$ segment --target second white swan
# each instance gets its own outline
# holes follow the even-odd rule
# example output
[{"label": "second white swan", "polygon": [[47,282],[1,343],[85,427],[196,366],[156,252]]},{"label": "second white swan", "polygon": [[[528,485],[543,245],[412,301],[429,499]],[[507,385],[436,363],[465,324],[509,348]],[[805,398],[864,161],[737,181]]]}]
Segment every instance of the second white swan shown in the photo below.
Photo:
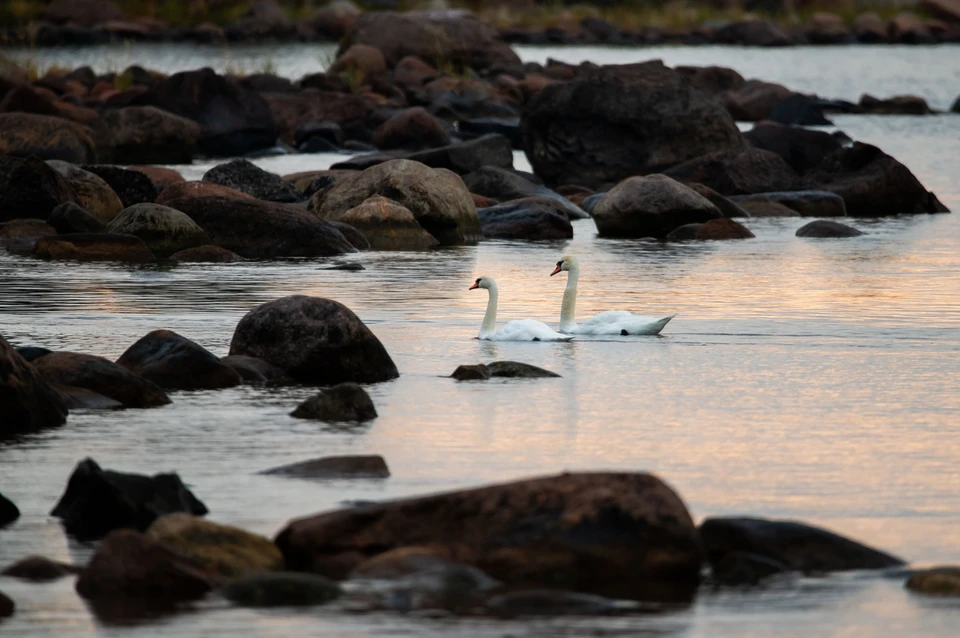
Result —
[{"label": "second white swan", "polygon": [[561,312],[560,329],[563,333],[587,335],[657,335],[675,315],[657,318],[634,314],[627,311],[605,311],[578,325],[575,319],[579,263],[575,256],[564,256],[557,264],[551,276],[555,275],[562,271],[568,272],[568,279],[562,301]]},{"label": "second white swan", "polygon": [[483,276],[476,279],[470,290],[481,288],[487,289],[489,293],[488,304],[478,337],[480,340],[501,341],[570,341],[574,337],[555,332],[547,325],[539,321],[528,319],[510,321],[498,330],[496,328],[496,318],[498,303],[498,288],[495,280],[491,277]]}]

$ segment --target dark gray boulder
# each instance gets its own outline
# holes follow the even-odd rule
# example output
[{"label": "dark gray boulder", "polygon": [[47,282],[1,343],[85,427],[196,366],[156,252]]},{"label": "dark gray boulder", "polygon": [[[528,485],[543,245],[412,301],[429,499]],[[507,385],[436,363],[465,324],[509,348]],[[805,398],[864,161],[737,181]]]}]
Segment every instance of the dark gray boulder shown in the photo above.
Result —
[{"label": "dark gray boulder", "polygon": [[32,364],[28,362],[0,335],[0,412],[5,416],[0,423],[0,440],[48,427],[54,427],[66,423],[67,406],[58,392],[52,388]]},{"label": "dark gray boulder", "polygon": [[60,234],[85,233],[107,233],[105,224],[89,213],[78,204],[74,202],[66,202],[55,207],[46,221]]},{"label": "dark gray boulder", "polygon": [[0,493],[0,528],[10,524],[19,518],[20,514],[19,510],[15,504]]},{"label": "dark gray boulder", "polygon": [[550,189],[540,184],[535,184],[516,172],[508,169],[489,166],[485,166],[464,176],[463,180],[468,189],[472,193],[504,202],[529,198],[545,198],[553,200],[564,212],[569,220],[587,218],[588,214],[565,197]]},{"label": "dark gray boulder", "polygon": [[192,341],[174,332],[166,330],[157,330],[149,333],[127,349],[115,363],[167,390],[184,390],[217,389],[236,386],[243,382],[240,374],[204,348]]},{"label": "dark gray boulder", "polygon": [[359,422],[371,420],[377,417],[375,406],[366,391],[356,383],[345,382],[326,389],[301,403],[290,415],[296,418],[325,421],[329,422],[344,421],[354,421]]},{"label": "dark gray boulder", "polygon": [[477,211],[484,237],[490,239],[553,240],[572,239],[573,230],[569,219],[563,207],[557,200],[539,197],[531,197],[506,202],[492,207],[482,208]]},{"label": "dark gray boulder", "polygon": [[796,231],[796,236],[807,238],[843,238],[860,236],[864,234],[862,231],[842,223],[830,220],[816,220],[805,225]]},{"label": "dark gray boulder", "polygon": [[303,198],[294,185],[275,174],[267,172],[245,159],[236,159],[227,163],[216,166],[212,168],[204,174],[202,181],[228,187],[261,200],[283,203],[293,203]]},{"label": "dark gray boulder", "polygon": [[170,399],[160,387],[125,368],[104,358],[85,354],[66,352],[54,352],[33,361],[33,365],[46,381],[58,388],[79,388],[91,391],[119,402],[126,408],[146,408],[162,406],[170,403]]},{"label": "dark gray boulder", "polygon": [[339,456],[327,457],[296,463],[266,470],[262,474],[297,478],[314,479],[349,478],[386,478],[391,475],[383,457],[378,455],[354,455],[352,456]]}]

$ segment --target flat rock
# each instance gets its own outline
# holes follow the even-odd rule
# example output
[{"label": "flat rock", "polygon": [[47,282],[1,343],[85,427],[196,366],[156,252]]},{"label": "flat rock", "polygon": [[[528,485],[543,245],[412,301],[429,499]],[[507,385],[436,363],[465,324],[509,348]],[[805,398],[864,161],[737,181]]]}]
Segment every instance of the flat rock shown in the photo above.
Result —
[{"label": "flat rock", "polygon": [[168,258],[172,261],[180,263],[233,263],[245,261],[242,257],[228,250],[209,244],[179,250]]},{"label": "flat rock", "polygon": [[765,193],[750,195],[733,196],[732,201],[741,206],[750,206],[755,203],[759,204],[774,203],[787,207],[803,217],[846,217],[846,208],[842,197],[828,191],[802,190],[800,191]]},{"label": "flat rock", "polygon": [[570,220],[586,218],[589,216],[584,210],[560,194],[540,184],[536,184],[511,170],[490,166],[484,166],[464,176],[464,182],[471,193],[484,196],[502,202],[532,198],[543,198],[552,200],[557,208],[561,209]]},{"label": "flat rock", "polygon": [[295,478],[316,479],[355,478],[387,478],[391,475],[383,456],[375,455],[354,455],[352,456],[340,456],[326,457],[282,466],[261,472],[262,474],[283,476]]},{"label": "flat rock", "polygon": [[842,223],[830,220],[816,220],[805,225],[796,231],[796,236],[808,238],[843,238],[860,236],[864,234],[862,231]]},{"label": "flat rock", "polygon": [[50,582],[65,577],[77,574],[81,571],[81,568],[51,560],[40,556],[30,556],[20,560],[0,571],[0,575],[32,582]]},{"label": "flat rock", "polygon": [[486,208],[478,209],[478,216],[484,236],[489,239],[552,240],[573,239],[573,229],[569,219],[562,205],[554,199],[532,197],[507,202]]}]

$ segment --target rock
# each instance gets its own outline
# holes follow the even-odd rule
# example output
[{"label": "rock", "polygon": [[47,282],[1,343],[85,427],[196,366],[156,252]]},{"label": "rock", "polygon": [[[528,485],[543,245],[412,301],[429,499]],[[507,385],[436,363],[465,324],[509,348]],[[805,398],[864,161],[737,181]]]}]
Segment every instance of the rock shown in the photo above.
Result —
[{"label": "rock", "polygon": [[[376,455],[367,456],[343,456],[327,457],[283,466],[260,472],[264,474],[296,478],[315,479],[354,478],[388,478],[390,473],[386,463],[382,456]],[[359,419],[336,419],[340,420],[361,420]]]},{"label": "rock", "polygon": [[902,560],[820,528],[793,521],[776,521],[763,518],[707,518],[700,526],[700,536],[707,559],[711,565],[717,565],[732,552],[747,552],[768,558],[782,563],[792,570],[810,574],[838,571],[866,569],[882,569],[904,565]]},{"label": "rock", "polygon": [[207,156],[236,156],[273,146],[278,136],[277,124],[269,105],[260,94],[242,87],[215,73],[211,68],[177,73],[163,80],[132,102],[137,106],[153,106],[194,121],[201,127],[197,150]]},{"label": "rock", "polygon": [[12,616],[15,611],[15,605],[14,601],[0,591],[0,619]]},{"label": "rock", "polygon": [[77,164],[92,163],[96,160],[95,146],[88,127],[57,117],[24,113],[0,113],[0,154],[23,157],[34,156],[42,160],[55,159]]},{"label": "rock", "polygon": [[956,99],[951,107],[950,112],[953,113],[960,113],[960,97],[959,95],[957,99]]},{"label": "rock", "polygon": [[149,333],[126,350],[117,361],[119,365],[167,390],[185,390],[218,389],[236,386],[243,382],[240,374],[211,353],[194,342],[174,332],[166,330],[156,330]]},{"label": "rock", "polygon": [[835,13],[817,12],[812,15],[805,28],[805,34],[808,41],[813,44],[840,44],[847,43],[852,40],[851,32],[847,27],[843,18]]},{"label": "rock", "polygon": [[444,169],[432,169],[417,162],[406,160],[392,160],[344,178],[328,189],[314,195],[309,208],[319,217],[328,221],[339,221],[345,213],[374,195],[384,195],[411,211],[420,225],[443,245],[471,243],[480,239],[482,235],[476,209],[468,190],[458,176]]},{"label": "rock", "polygon": [[[371,244],[364,234],[355,227],[347,223],[341,222],[327,222],[334,228],[339,231],[350,244],[358,251],[371,250]],[[362,264],[345,264],[344,267],[337,268],[343,270],[364,270]],[[434,242],[437,241],[427,234]]]},{"label": "rock", "polygon": [[606,196],[606,190],[587,197],[582,201],[581,206],[588,214],[592,214],[592,212],[596,206]]},{"label": "rock", "polygon": [[589,217],[585,211],[558,193],[541,185],[533,183],[513,171],[493,166],[485,166],[464,176],[464,183],[470,192],[504,202],[529,198],[547,198],[552,199],[557,207],[563,210],[565,214],[570,220]]},{"label": "rock", "polygon": [[377,417],[376,410],[372,401],[364,389],[355,383],[345,382],[334,386],[321,392],[300,404],[290,415],[296,418],[329,421],[367,421]]},{"label": "rock", "polygon": [[549,184],[574,183],[594,188],[635,175],[652,173],[707,153],[740,147],[743,143],[735,123],[717,99],[694,88],[682,75],[655,61],[643,64],[603,67],[588,70],[573,81],[548,85],[527,105],[521,120],[524,149],[536,173]]},{"label": "rock", "polygon": [[229,579],[241,578],[262,571],[274,571],[283,569],[283,558],[275,544],[266,538],[235,527],[219,524],[185,513],[171,513],[157,518],[145,533],[147,537],[175,549],[201,564],[205,571]]},{"label": "rock", "polygon": [[235,604],[246,607],[311,606],[321,605],[336,599],[342,593],[339,585],[322,576],[311,574],[288,572],[273,572],[253,575],[242,579],[233,581],[221,590],[222,595]]},{"label": "rock", "polygon": [[752,217],[799,217],[799,213],[779,202],[768,199],[762,196],[755,198],[748,196],[738,196],[733,199]]},{"label": "rock", "polygon": [[869,94],[863,94],[860,99],[859,104],[867,113],[880,114],[925,115],[934,113],[923,97],[909,95],[897,96],[886,99],[879,99]]},{"label": "rock", "polygon": [[850,226],[830,220],[816,220],[805,225],[796,231],[796,236],[810,238],[839,238],[854,237],[863,235],[864,233]]},{"label": "rock", "polygon": [[425,250],[440,244],[436,238],[421,227],[411,211],[387,198],[377,195],[369,198],[357,206],[348,210],[339,218],[341,223],[347,224],[359,231],[373,250]]},{"label": "rock", "polygon": [[917,593],[938,596],[951,596],[956,597],[960,596],[960,567],[944,566],[913,572],[905,583],[906,588]]},{"label": "rock", "polygon": [[340,41],[350,30],[356,18],[364,12],[350,0],[335,0],[320,7],[308,18],[308,22],[316,34],[329,38],[333,41]]},{"label": "rock", "polygon": [[787,35],[773,23],[768,21],[754,18],[745,20],[732,22],[720,28],[714,33],[713,42],[720,44],[739,44],[749,46],[772,47],[788,46],[792,43]]},{"label": "rock", "polygon": [[1,528],[15,521],[19,518],[20,514],[19,510],[15,504],[0,493],[0,528]]},{"label": "rock", "polygon": [[[32,432],[43,428],[59,426],[66,422],[67,408],[60,394],[48,385],[32,364],[29,363],[0,335],[0,411],[4,416],[0,430],[0,439],[7,439],[18,434]],[[4,508],[7,517],[11,516],[14,509]]]},{"label": "rock", "polygon": [[240,375],[244,383],[253,384],[262,384],[285,381],[287,377],[285,372],[280,368],[257,358],[241,355],[231,355],[220,358],[222,362],[237,371]]},{"label": "rock", "polygon": [[754,234],[741,224],[731,219],[724,218],[722,219],[712,219],[701,224],[697,231],[695,239],[700,240],[725,240],[755,238]]},{"label": "rock", "polygon": [[222,197],[185,197],[167,201],[168,205],[185,213],[206,232],[210,242],[248,259],[271,259],[285,257],[324,257],[356,251],[338,230],[302,209],[293,206],[256,200],[235,199]]},{"label": "rock", "polygon": [[182,198],[217,197],[255,201],[256,198],[235,189],[213,183],[200,181],[181,181],[165,186],[156,199],[156,203],[164,205],[171,201]]},{"label": "rock", "polygon": [[705,198],[674,180],[662,175],[651,175],[644,177],[631,177],[616,185],[594,208],[592,214],[600,236],[613,237],[654,237],[663,238],[676,227],[691,223],[699,223],[722,216],[722,212]]},{"label": "rock", "polygon": [[509,140],[500,135],[492,134],[442,147],[413,152],[403,151],[391,151],[361,155],[332,165],[336,169],[364,170],[372,166],[396,159],[406,159],[422,163],[432,168],[444,168],[462,175],[488,167],[513,168],[513,154]]},{"label": "rock", "polygon": [[475,139],[488,136],[497,135],[504,137],[510,142],[512,148],[522,150],[522,138],[519,123],[519,118],[497,118],[490,117],[484,118],[461,119],[457,123],[458,131],[464,139]]},{"label": "rock", "polygon": [[439,120],[421,107],[413,107],[401,111],[395,114],[377,128],[374,133],[373,140],[374,145],[381,149],[409,149],[416,150],[446,146],[450,144],[450,140],[444,127]]},{"label": "rock", "polygon": [[[147,176],[154,185],[157,190],[160,191],[172,184],[185,181],[183,177],[177,170],[166,167],[154,166],[134,165],[127,167],[127,170],[139,172]],[[105,180],[110,181],[105,176]]]},{"label": "rock", "polygon": [[776,153],[798,174],[803,174],[817,167],[827,155],[842,148],[841,143],[829,133],[767,122],[762,122],[743,135],[753,147]]},{"label": "rock", "polygon": [[920,0],[918,7],[936,17],[949,22],[955,23],[960,22],[960,3],[956,0]]},{"label": "rock", "polygon": [[[928,192],[907,167],[874,146],[857,142],[850,147],[841,149],[827,156],[816,169],[807,176],[806,181],[810,188],[829,191],[842,197],[848,214],[852,216],[873,217],[902,214],[918,214],[943,212],[943,207],[932,194]],[[792,190],[788,189],[768,189],[773,190]]]},{"label": "rock", "polygon": [[806,191],[777,192],[752,195],[734,196],[735,202],[741,206],[750,207],[773,203],[788,208],[803,217],[842,217],[847,215],[843,199],[836,194],[825,191]]},{"label": "rock", "polygon": [[640,607],[635,601],[614,600],[600,596],[547,589],[515,591],[491,597],[485,604],[486,609],[492,614],[500,617],[509,618],[529,616],[546,616],[553,617],[570,615],[577,616],[593,616],[622,614],[636,612]]},{"label": "rock", "polygon": [[15,219],[0,225],[0,240],[4,239],[23,238],[36,238],[48,235],[55,235],[56,231],[53,226],[39,219]]},{"label": "rock", "polygon": [[156,262],[154,255],[141,239],[132,235],[102,233],[72,233],[40,238],[36,243],[35,256],[44,259],[87,261],[114,261],[139,264]]},{"label": "rock", "polygon": [[328,69],[327,74],[344,76],[350,85],[358,87],[363,84],[380,87],[387,75],[387,66],[383,55],[378,48],[361,44],[354,44],[344,51],[338,52],[338,57]]},{"label": "rock", "polygon": [[733,69],[717,66],[700,67],[696,66],[678,66],[674,69],[688,78],[693,86],[709,93],[722,94],[738,89],[743,86],[746,82],[742,75]]},{"label": "rock", "polygon": [[701,195],[717,207],[725,218],[735,218],[750,217],[750,214],[730,199],[726,198],[707,186],[694,182],[685,184],[687,187]]},{"label": "rock", "polygon": [[[310,88],[311,82],[306,78],[300,83],[307,88],[297,94],[268,94],[264,95],[278,123],[281,142],[288,144],[294,144],[297,128],[305,123],[324,121],[338,124],[346,139],[343,147],[351,147],[347,142],[369,142],[373,131],[385,118],[384,112],[377,109],[383,102],[370,92],[357,93],[349,92],[349,87],[343,87],[336,90]],[[366,146],[367,150],[373,150],[373,146]]]},{"label": "rock", "polygon": [[699,580],[700,554],[693,522],[679,497],[657,478],[646,474],[585,473],[559,475],[436,495],[361,506],[293,521],[275,539],[290,568],[341,578],[369,557],[397,548],[426,545],[450,552],[451,559],[475,566],[508,586],[546,587],[638,599],[690,599]]},{"label": "rock", "polygon": [[58,386],[57,388],[66,403],[68,409],[72,411],[80,409],[91,410],[115,410],[125,408],[121,402],[88,389],[72,386]]},{"label": "rock", "polygon": [[151,164],[155,163],[178,164],[188,164],[192,162],[201,137],[201,126],[186,114],[194,111],[185,108],[179,115],[151,106],[128,106],[123,108],[106,111],[102,117],[103,140],[97,149],[101,151],[100,161],[107,161],[119,164]]},{"label": "rock", "polygon": [[76,590],[84,599],[104,599],[144,598],[154,601],[182,601],[200,599],[215,586],[216,582],[198,563],[177,551],[134,530],[123,529],[110,532],[99,545],[89,564],[81,573],[76,583]]},{"label": "rock", "polygon": [[113,190],[106,182],[96,175],[71,164],[58,160],[48,160],[47,164],[62,175],[70,185],[76,195],[76,202],[89,213],[104,223],[107,223],[117,215],[123,207],[121,200]]},{"label": "rock", "polygon": [[190,491],[174,473],[149,476],[104,470],[92,459],[88,458],[78,464],[71,475],[64,493],[50,515],[60,518],[66,532],[80,540],[91,540],[103,537],[112,530],[123,529],[147,530],[159,516],[177,512],[202,515],[207,514],[207,508]]},{"label": "rock", "polygon": [[114,20],[121,20],[125,17],[117,4],[111,0],[55,0],[45,7],[43,14],[44,19],[55,24],[66,24],[76,27],[93,27]]},{"label": "rock", "polygon": [[495,30],[467,11],[411,11],[403,13],[383,11],[357,15],[353,28],[341,42],[338,54],[342,54],[355,44],[368,44],[381,50],[388,67],[392,68],[408,55],[429,61],[438,60],[456,67],[482,71],[492,66],[521,67],[521,61],[508,45],[498,38]]},{"label": "rock", "polygon": [[560,375],[544,369],[528,364],[511,361],[496,361],[485,365],[492,377],[517,378],[544,378],[555,377],[559,379]]},{"label": "rock", "polygon": [[487,380],[492,376],[488,367],[483,364],[478,364],[474,365],[461,365],[456,368],[451,377],[459,381],[474,380]]},{"label": "rock", "polygon": [[140,238],[155,255],[163,258],[185,249],[192,248],[210,243],[210,239],[201,227],[188,216],[179,210],[158,204],[150,203],[141,203],[126,208],[107,224],[107,232],[123,235],[132,235]]},{"label": "rock", "polygon": [[124,169],[118,166],[106,165],[83,165],[83,169],[99,177],[113,190],[120,199],[124,208],[137,204],[155,202],[158,191],[149,177],[140,171]]},{"label": "rock", "polygon": [[716,564],[712,566],[712,576],[716,582],[723,585],[732,586],[756,585],[768,578],[789,572],[789,567],[782,562],[760,555],[747,552],[735,551],[727,554]]},{"label": "rock", "polygon": [[[766,120],[774,123],[796,126],[829,126],[833,124],[824,114],[824,110],[828,108],[837,108],[840,103],[822,100],[816,97],[798,93],[794,93],[781,100],[774,108]],[[844,105],[843,110],[847,110],[850,108]]]},{"label": "rock", "polygon": [[738,121],[758,121],[768,119],[778,104],[793,94],[791,90],[781,85],[757,80],[749,80],[740,88],[727,94],[725,100],[726,107],[734,119]]},{"label": "rock", "polygon": [[299,295],[294,295],[263,304],[246,314],[238,324],[231,343],[230,355],[245,355],[257,357],[279,367],[294,379],[302,382],[329,385],[350,381],[358,383],[373,383],[396,378],[399,374],[395,365],[378,339],[355,314],[345,306],[333,300]]},{"label": "rock", "polygon": [[478,210],[478,215],[485,238],[535,240],[557,240],[573,238],[573,229],[564,209],[556,200],[539,197],[532,197],[512,201]]},{"label": "rock", "polygon": [[46,220],[54,209],[60,204],[77,201],[77,196],[70,184],[57,172],[45,163],[34,157],[24,159],[0,157],[0,222],[21,218],[29,218]]},{"label": "rock", "polygon": [[51,353],[52,351],[46,348],[31,346],[23,346],[15,349],[18,354],[26,361],[29,362]]},{"label": "rock", "polygon": [[296,202],[301,199],[299,191],[291,184],[283,180],[280,176],[267,172],[244,159],[236,159],[228,163],[219,165],[209,170],[203,177],[203,181],[228,187],[250,195],[258,199],[275,202],[288,203]]},{"label": "rock", "polygon": [[51,582],[61,578],[79,573],[81,569],[72,565],[65,564],[39,556],[29,556],[0,571],[0,575],[32,582]]},{"label": "rock", "polygon": [[689,224],[686,224],[672,230],[664,239],[669,242],[684,241],[693,241],[698,239],[697,235],[703,225],[702,223],[693,223]]},{"label": "rock", "polygon": [[243,258],[228,250],[209,244],[177,251],[169,257],[170,261],[181,263],[232,263],[244,261]]},{"label": "rock", "polygon": [[853,30],[857,40],[862,43],[885,43],[888,39],[887,25],[880,16],[873,12],[869,12],[857,15],[852,24]]},{"label": "rock", "polygon": [[683,183],[700,183],[725,196],[780,191],[796,190],[800,184],[799,178],[793,170],[778,154],[748,146],[739,150],[710,153],[667,169],[664,174]]},{"label": "rock", "polygon": [[92,391],[120,402],[125,408],[149,408],[169,404],[170,400],[163,390],[151,382],[121,366],[101,357],[69,352],[53,352],[33,361],[33,365],[47,382],[57,387],[63,386],[80,388]]},{"label": "rock", "polygon": [[342,128],[337,122],[325,121],[310,121],[298,124],[295,130],[294,144],[299,148],[304,144],[314,139],[319,138],[327,142],[330,148],[337,148],[343,145],[344,139]]},{"label": "rock", "polygon": [[900,12],[889,22],[888,31],[891,41],[907,44],[931,44],[935,43],[935,38],[931,33],[926,23],[918,16],[912,13],[906,12]]}]

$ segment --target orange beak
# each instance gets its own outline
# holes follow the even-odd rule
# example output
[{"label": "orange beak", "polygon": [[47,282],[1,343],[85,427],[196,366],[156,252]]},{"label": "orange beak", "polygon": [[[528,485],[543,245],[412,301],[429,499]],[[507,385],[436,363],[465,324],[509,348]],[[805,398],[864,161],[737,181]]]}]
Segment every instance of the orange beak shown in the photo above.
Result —
[{"label": "orange beak", "polygon": [[479,284],[475,282],[475,283],[468,288],[468,290],[471,290],[479,288]]},{"label": "orange beak", "polygon": [[550,275],[551,276],[558,274],[560,271],[561,273],[561,266],[559,265],[558,264]]}]

